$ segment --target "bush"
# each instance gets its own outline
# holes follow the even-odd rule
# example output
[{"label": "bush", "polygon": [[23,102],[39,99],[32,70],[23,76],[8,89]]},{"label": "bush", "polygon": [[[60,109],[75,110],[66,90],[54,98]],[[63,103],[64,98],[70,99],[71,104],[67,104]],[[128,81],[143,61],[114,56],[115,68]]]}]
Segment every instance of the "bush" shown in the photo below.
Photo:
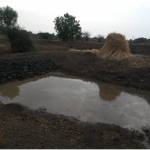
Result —
[{"label": "bush", "polygon": [[149,40],[145,38],[141,37],[142,38],[138,38],[134,40],[135,45],[136,44],[140,43],[144,43],[149,42]]},{"label": "bush", "polygon": [[51,34],[47,32],[44,33],[40,32],[36,35],[38,35],[40,39],[51,39],[52,38],[52,34]]},{"label": "bush", "polygon": [[13,53],[24,52],[33,50],[34,48],[32,41],[29,36],[28,32],[27,31],[22,29],[18,26],[10,28],[9,27],[7,34],[8,37],[11,43],[11,47],[13,51]]},{"label": "bush", "polygon": [[6,35],[7,33],[7,28],[1,25],[0,26],[0,34],[2,34]]}]

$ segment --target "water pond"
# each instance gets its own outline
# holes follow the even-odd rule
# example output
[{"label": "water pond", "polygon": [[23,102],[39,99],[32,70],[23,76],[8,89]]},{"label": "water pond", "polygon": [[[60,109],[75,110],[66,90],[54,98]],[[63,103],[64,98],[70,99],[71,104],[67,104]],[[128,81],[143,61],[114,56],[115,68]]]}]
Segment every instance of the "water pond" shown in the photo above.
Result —
[{"label": "water pond", "polygon": [[150,106],[146,99],[140,96],[139,95],[138,91],[134,91],[127,89],[102,82],[85,79],[81,79],[76,77],[61,75],[57,76],[57,75],[50,74],[36,77],[21,81],[17,81],[10,83],[5,84],[0,86],[0,101],[4,104],[10,104],[14,103],[20,104],[34,110],[40,109],[44,109],[48,112],[57,114],[61,114],[67,116],[72,116],[82,121],[86,121],[94,123],[99,122],[119,125],[122,127],[132,128],[141,131],[141,127],[148,125],[150,125]]}]

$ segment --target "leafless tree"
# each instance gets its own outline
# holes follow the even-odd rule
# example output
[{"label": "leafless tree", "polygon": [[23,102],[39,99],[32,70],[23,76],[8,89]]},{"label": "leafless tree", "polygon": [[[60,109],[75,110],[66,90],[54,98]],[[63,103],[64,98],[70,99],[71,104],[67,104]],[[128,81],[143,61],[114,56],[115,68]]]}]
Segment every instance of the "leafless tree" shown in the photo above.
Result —
[{"label": "leafless tree", "polygon": [[91,35],[90,32],[87,31],[83,33],[83,35],[85,38],[86,42],[88,42]]},{"label": "leafless tree", "polygon": [[100,34],[97,35],[98,41],[100,43],[104,41],[104,36]]}]

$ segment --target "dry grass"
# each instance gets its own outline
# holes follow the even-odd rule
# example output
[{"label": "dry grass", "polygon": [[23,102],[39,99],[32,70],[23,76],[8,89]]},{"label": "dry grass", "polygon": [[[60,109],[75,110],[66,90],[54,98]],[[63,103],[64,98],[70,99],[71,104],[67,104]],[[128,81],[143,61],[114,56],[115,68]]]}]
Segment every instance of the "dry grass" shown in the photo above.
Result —
[{"label": "dry grass", "polygon": [[84,53],[89,53],[96,54],[100,51],[96,49],[92,49],[94,50],[83,50]]},{"label": "dry grass", "polygon": [[68,50],[71,51],[75,51],[75,52],[79,51],[83,51],[84,50],[72,49]]},{"label": "dry grass", "polygon": [[98,58],[108,59],[112,59],[119,60],[125,58],[131,57],[132,55],[130,53],[129,45],[125,38],[126,37],[118,33],[112,33],[108,35],[105,42],[104,46],[99,50],[94,49],[90,51],[91,50],[85,50],[84,52],[88,53],[92,53],[97,55]]},{"label": "dry grass", "polygon": [[95,49],[91,50],[81,50],[75,49],[71,49],[68,51],[72,51],[79,52],[87,53],[98,54],[96,53],[100,51]]}]

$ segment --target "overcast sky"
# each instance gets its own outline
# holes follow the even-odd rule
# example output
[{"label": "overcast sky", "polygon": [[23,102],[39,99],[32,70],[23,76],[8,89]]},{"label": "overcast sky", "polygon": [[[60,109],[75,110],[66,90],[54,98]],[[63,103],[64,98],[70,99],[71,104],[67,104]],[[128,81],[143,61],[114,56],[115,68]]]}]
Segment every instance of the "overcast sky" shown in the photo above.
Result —
[{"label": "overcast sky", "polygon": [[86,31],[90,32],[92,37],[96,36],[98,34],[104,35],[106,37],[109,33],[114,32],[121,33],[125,35],[127,39],[137,38],[142,37],[150,38],[150,0],[0,0],[0,7],[4,7],[8,5],[18,12],[19,17],[18,18],[18,24],[26,29],[35,33],[39,32],[39,31],[43,32],[56,33],[54,29],[54,25],[53,20],[58,16],[62,16],[66,13],[75,16],[77,20],[80,20],[80,24],[83,32]]}]

